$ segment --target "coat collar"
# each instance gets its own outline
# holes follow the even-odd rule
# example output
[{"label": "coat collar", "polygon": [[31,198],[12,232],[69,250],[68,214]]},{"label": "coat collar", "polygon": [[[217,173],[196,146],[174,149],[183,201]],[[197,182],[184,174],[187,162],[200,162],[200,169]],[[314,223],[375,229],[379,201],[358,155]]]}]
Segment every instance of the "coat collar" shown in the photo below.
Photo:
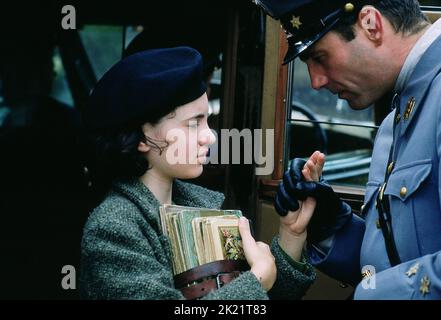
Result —
[{"label": "coat collar", "polygon": [[179,205],[208,208],[213,209],[219,209],[222,205],[225,198],[223,194],[219,192],[214,191],[189,183],[184,182],[179,180],[175,180],[173,186],[173,192],[172,196],[173,202]]},{"label": "coat collar", "polygon": [[439,58],[439,52],[441,52],[441,37],[438,37],[424,54],[416,66],[406,86],[400,96],[399,104],[401,119],[401,125],[400,136],[403,136],[406,132],[412,120],[419,111],[421,103],[422,103],[433,80],[440,73],[441,67],[441,61]]},{"label": "coat collar", "polygon": [[[127,198],[139,208],[150,222],[153,222],[159,226],[159,208],[161,204],[159,202],[150,190],[141,182],[137,179],[132,179],[130,180],[120,180],[113,183],[113,190]],[[184,206],[199,207],[214,209],[219,209],[224,201],[224,194],[204,188],[203,187],[177,180],[174,180],[172,191],[173,189],[172,199],[175,204]]]}]

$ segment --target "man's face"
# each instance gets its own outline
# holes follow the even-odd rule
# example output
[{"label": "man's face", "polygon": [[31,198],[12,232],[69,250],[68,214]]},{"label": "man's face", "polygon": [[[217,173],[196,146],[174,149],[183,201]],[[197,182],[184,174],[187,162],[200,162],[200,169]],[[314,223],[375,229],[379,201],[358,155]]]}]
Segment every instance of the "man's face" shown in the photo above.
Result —
[{"label": "man's face", "polygon": [[392,85],[388,79],[389,74],[382,63],[378,63],[381,58],[381,54],[371,42],[359,35],[353,40],[348,42],[335,32],[331,31],[310,48],[306,53],[301,55],[301,59],[307,63],[312,87],[317,90],[323,88],[327,89],[333,93],[338,94],[339,98],[347,100],[352,109],[364,109],[373,103],[384,95]]}]

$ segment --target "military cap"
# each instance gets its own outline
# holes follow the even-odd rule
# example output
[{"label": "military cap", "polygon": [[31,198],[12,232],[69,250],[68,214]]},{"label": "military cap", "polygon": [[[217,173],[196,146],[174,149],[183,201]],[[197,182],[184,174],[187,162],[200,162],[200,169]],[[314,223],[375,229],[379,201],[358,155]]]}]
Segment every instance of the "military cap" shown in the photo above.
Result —
[{"label": "military cap", "polygon": [[284,59],[283,65],[288,63],[320,39],[328,32],[333,29],[344,16],[357,13],[365,5],[374,4],[380,0],[280,0],[252,0],[259,6],[269,15],[280,22],[287,36],[288,46],[288,51]]},{"label": "military cap", "polygon": [[176,47],[147,50],[131,55],[115,64],[98,82],[91,94],[87,106],[84,111],[84,123],[90,129],[115,128],[136,126],[148,122],[154,123],[171,112],[177,107],[195,100],[204,94],[206,90],[202,72],[202,58],[199,52],[189,47]]}]

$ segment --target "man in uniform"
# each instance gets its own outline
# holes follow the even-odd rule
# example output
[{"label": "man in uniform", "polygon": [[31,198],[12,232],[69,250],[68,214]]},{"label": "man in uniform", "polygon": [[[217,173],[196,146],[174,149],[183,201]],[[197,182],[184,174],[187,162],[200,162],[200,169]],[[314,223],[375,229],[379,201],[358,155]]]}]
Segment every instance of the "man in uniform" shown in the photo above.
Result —
[{"label": "man in uniform", "polygon": [[375,1],[341,0],[256,0],[266,13],[280,21],[286,33],[289,47],[284,64],[299,56],[307,64],[313,89],[325,88],[347,101],[353,109],[363,109],[392,91],[391,112],[382,123],[376,138],[361,218],[351,212],[350,207],[340,200],[325,181],[305,182],[301,177],[304,163],[295,158],[280,185],[276,201],[276,210],[282,215],[298,210],[300,201],[313,196],[318,203],[308,229],[308,253],[313,264],[330,276],[356,286],[354,299],[441,299],[441,163],[441,21],[431,25],[421,12],[417,0],[379,0]]}]

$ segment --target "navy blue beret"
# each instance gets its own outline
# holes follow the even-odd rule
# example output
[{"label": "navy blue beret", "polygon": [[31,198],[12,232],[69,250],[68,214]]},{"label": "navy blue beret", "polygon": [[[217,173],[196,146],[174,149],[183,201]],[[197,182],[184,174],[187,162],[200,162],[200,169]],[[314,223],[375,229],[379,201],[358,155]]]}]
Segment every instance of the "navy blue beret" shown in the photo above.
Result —
[{"label": "navy blue beret", "polygon": [[284,65],[298,56],[309,47],[315,43],[336,26],[339,21],[346,15],[356,14],[364,5],[374,4],[380,0],[254,0],[255,3],[261,7],[264,11],[275,19],[280,20],[282,26],[286,33],[288,42],[288,51],[284,59]]},{"label": "navy blue beret", "polygon": [[221,65],[220,54],[222,51],[223,41],[220,41],[219,36],[215,37],[207,37],[206,33],[201,31],[201,22],[195,22],[189,26],[176,29],[174,25],[168,26],[170,28],[168,37],[162,36],[168,32],[164,30],[164,25],[158,27],[162,29],[162,33],[150,28],[143,31],[136,36],[129,44],[124,52],[124,57],[142,51],[157,48],[167,48],[181,46],[188,46],[197,50],[201,55],[203,59],[204,72],[205,78],[211,74],[215,68],[219,68]]},{"label": "navy blue beret", "polygon": [[118,62],[100,79],[92,92],[84,112],[84,123],[90,129],[117,128],[137,126],[147,122],[154,123],[180,106],[195,100],[204,94],[206,90],[202,72],[203,71],[202,58],[199,52],[189,47],[176,47],[174,48],[155,49],[140,52],[132,55]]}]

